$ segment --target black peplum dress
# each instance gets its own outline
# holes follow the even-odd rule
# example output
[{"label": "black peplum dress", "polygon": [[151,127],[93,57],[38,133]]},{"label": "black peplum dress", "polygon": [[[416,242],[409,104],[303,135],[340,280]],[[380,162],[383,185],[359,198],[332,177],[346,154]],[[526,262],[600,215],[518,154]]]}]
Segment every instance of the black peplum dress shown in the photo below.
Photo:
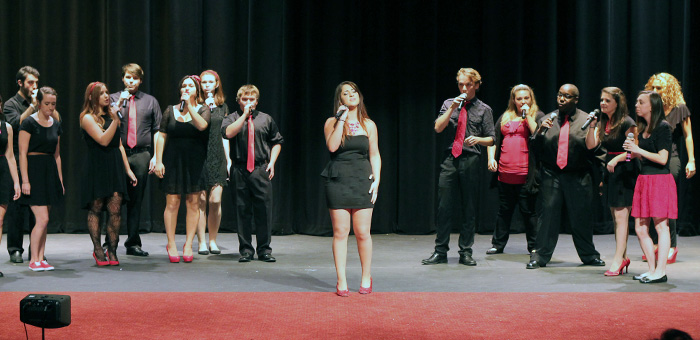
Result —
[{"label": "black peplum dress", "polygon": [[355,136],[346,136],[344,145],[341,145],[335,152],[331,153],[331,159],[321,175],[322,177],[326,178],[325,184],[327,205],[329,209],[357,209],[372,208],[375,206],[371,202],[370,188],[373,181],[370,177],[372,170],[369,158],[369,140],[367,135],[357,135]]},{"label": "black peplum dress", "polygon": [[[90,209],[90,204],[95,200],[99,198],[111,197],[115,192],[121,193],[123,198],[122,203],[125,203],[127,199],[127,183],[128,181],[121,152],[119,148],[120,138],[120,128],[118,126],[114,136],[107,146],[103,146],[99,144],[83,129],[81,129],[83,138],[87,146],[87,151],[83,165],[83,176],[81,180],[81,207],[85,209]],[[114,122],[110,117],[102,116],[105,120],[104,127],[105,131]],[[108,206],[105,203],[104,208]]]},{"label": "black peplum dress", "polygon": [[[161,182],[161,189],[167,194],[183,195],[201,191],[206,189],[201,178],[207,156],[207,148],[209,133],[209,127],[201,132],[194,126],[192,121],[182,122],[176,120],[174,114],[175,109],[171,104],[164,113],[160,127],[160,132],[166,133],[167,137],[163,152],[162,161],[165,169],[163,178]],[[204,105],[200,105],[198,112],[206,122],[210,124],[210,109]]]},{"label": "black peplum dress", "polygon": [[605,158],[605,172],[603,192],[606,196],[609,207],[628,207],[632,205],[635,185],[640,167],[639,160],[633,158],[630,162],[623,161],[619,162],[611,174],[607,169],[607,163],[617,156],[625,151],[622,146],[627,137],[625,134],[628,129],[636,124],[631,117],[626,116],[619,129],[619,133],[615,136],[609,136],[606,132],[601,144],[606,151]]}]

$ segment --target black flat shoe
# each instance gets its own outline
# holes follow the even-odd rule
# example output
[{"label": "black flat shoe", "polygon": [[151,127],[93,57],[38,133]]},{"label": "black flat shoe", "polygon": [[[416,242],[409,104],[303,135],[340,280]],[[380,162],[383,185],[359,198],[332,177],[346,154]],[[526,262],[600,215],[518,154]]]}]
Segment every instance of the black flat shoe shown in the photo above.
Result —
[{"label": "black flat shoe", "polygon": [[16,263],[23,263],[22,254],[19,252],[21,251],[15,251],[10,254],[10,258],[11,262]]},{"label": "black flat shoe", "polygon": [[503,253],[504,250],[501,248],[492,247],[486,251],[486,254],[499,254]]},{"label": "black flat shoe", "polygon": [[639,280],[641,284],[642,283],[662,283],[667,282],[667,277],[665,274],[663,277],[656,279],[650,279],[647,277],[645,277]]},{"label": "black flat shoe", "polygon": [[139,256],[144,257],[149,256],[149,253],[143,250],[142,250],[140,246],[135,246],[131,247],[128,247],[126,251],[127,256],[128,255]]},{"label": "black flat shoe", "polygon": [[598,258],[588,262],[583,263],[586,265],[595,266],[604,266],[606,265],[604,261]]},{"label": "black flat shoe", "polygon": [[276,262],[276,259],[270,254],[261,254],[263,255],[259,255],[258,258],[260,261],[267,262]]},{"label": "black flat shoe", "polygon": [[647,277],[648,276],[640,275],[636,275],[638,276],[633,276],[633,279],[636,280],[642,280],[642,279]]},{"label": "black flat shoe", "polygon": [[440,254],[436,252],[434,252],[429,258],[425,259],[422,260],[422,264],[425,265],[432,265],[436,264],[447,263],[447,256],[443,254]]},{"label": "black flat shoe", "polygon": [[526,265],[526,269],[537,269],[541,267],[539,263],[537,261],[533,260],[527,263],[529,264]]},{"label": "black flat shoe", "polygon": [[209,255],[209,250],[205,250],[207,249],[203,250],[199,250],[198,253],[200,255]]},{"label": "black flat shoe", "polygon": [[4,277],[4,275],[1,271],[0,273],[0,277]]},{"label": "black flat shoe", "polygon": [[249,254],[247,253],[245,254],[241,254],[241,256],[238,260],[238,262],[251,262],[253,259],[253,254]]},{"label": "black flat shoe", "polygon": [[476,266],[477,264],[477,263],[472,257],[472,256],[464,254],[465,255],[460,255],[459,262],[461,264],[469,266]]}]

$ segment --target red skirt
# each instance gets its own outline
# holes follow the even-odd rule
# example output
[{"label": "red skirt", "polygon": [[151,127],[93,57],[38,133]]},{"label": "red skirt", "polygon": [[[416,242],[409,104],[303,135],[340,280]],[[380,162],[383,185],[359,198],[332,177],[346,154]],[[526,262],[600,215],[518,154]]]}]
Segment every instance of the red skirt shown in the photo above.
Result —
[{"label": "red skirt", "polygon": [[675,181],[671,174],[662,174],[660,175],[639,175],[636,182],[633,199],[633,204],[631,214],[634,217],[646,218],[651,217],[677,219],[677,194]]}]

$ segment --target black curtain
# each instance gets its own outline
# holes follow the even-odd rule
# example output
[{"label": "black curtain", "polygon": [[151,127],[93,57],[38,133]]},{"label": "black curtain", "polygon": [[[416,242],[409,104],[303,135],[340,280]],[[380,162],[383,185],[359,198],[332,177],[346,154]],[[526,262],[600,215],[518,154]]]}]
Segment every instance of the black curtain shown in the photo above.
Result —
[{"label": "black curtain", "polygon": [[[58,92],[58,109],[63,116],[64,131],[61,146],[66,191],[65,203],[52,209],[50,232],[85,232],[86,213],[77,206],[84,147],[77,119],[87,83],[98,80],[107,83],[111,92],[121,90],[121,65],[134,61],[146,70],[142,89],[158,98],[163,109],[178,100],[177,83],[182,76],[213,68],[220,74],[230,107],[236,110],[235,95],[239,85],[254,83],[261,91],[259,109],[274,116],[285,138],[274,181],[274,233],[332,234],[320,174],[329,157],[324,144],[322,126],[331,113],[335,86],[343,80],[356,81],[364,95],[370,116],[378,125],[383,177],[371,227],[375,233],[427,234],[434,231],[437,173],[445,136],[436,135],[432,127],[442,100],[456,95],[455,74],[460,67],[474,67],[484,79],[478,97],[491,106],[496,119],[506,108],[510,87],[520,83],[531,85],[544,112],[555,110],[555,93],[563,83],[575,83],[581,91],[580,109],[590,111],[597,107],[601,87],[619,86],[632,102],[651,74],[666,71],[680,79],[691,112],[699,113],[694,97],[699,69],[691,60],[700,56],[697,39],[700,22],[690,14],[700,10],[700,2],[689,0],[667,1],[644,0],[628,1],[406,1],[399,3],[379,1],[205,1],[201,0],[99,1],[0,1],[0,92],[6,100],[16,93],[15,74],[22,65],[32,65],[41,71],[40,84],[54,87]],[[690,200],[700,190],[697,178],[681,181],[681,234],[698,235],[700,200]],[[493,230],[497,208],[496,191],[488,186],[491,176],[483,161],[477,232],[487,233]],[[158,189],[158,181],[152,176],[143,208],[142,231],[163,231],[164,196]],[[224,191],[222,231],[236,231],[235,213],[228,188]],[[608,210],[597,198],[591,213],[601,232],[612,232]],[[694,123],[694,135],[698,141],[700,123]],[[184,231],[184,206],[179,227]]]}]

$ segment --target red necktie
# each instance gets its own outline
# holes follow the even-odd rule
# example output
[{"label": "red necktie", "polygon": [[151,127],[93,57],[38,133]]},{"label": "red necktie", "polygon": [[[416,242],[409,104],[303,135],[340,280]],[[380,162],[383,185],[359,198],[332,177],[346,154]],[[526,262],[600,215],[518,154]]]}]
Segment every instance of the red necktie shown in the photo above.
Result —
[{"label": "red necktie", "polygon": [[465,135],[466,131],[467,119],[467,111],[466,106],[471,101],[465,100],[464,104],[461,109],[458,120],[458,124],[456,133],[454,141],[452,147],[452,155],[456,158],[460,156],[462,152]]},{"label": "red necktie", "polygon": [[247,151],[248,149],[247,160],[247,170],[251,173],[254,169],[254,161],[255,157],[254,150],[254,126],[252,118],[252,114],[250,114],[248,122],[248,146]]},{"label": "red necktie", "polygon": [[561,127],[559,136],[557,158],[556,163],[561,169],[565,168],[567,164],[568,152],[569,127],[568,116],[564,116],[565,123]]},{"label": "red necktie", "polygon": [[127,135],[127,144],[129,148],[133,148],[137,145],[136,128],[136,108],[133,94],[130,99],[129,106],[128,132]]}]

